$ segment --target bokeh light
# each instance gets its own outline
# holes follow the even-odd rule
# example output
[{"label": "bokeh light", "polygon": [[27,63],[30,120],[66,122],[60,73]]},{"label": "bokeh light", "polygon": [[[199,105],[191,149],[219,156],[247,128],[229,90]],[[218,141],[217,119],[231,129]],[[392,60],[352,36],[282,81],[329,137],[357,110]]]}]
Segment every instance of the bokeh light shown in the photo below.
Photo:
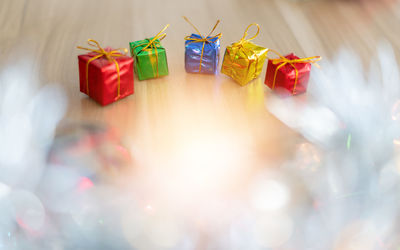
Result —
[{"label": "bokeh light", "polygon": [[43,205],[39,199],[32,193],[27,191],[21,190],[16,190],[10,193],[10,198],[13,209],[13,213],[15,214],[15,218],[19,226],[24,229],[31,233],[37,231],[41,229],[45,222],[46,214],[45,209]]},{"label": "bokeh light", "polygon": [[391,112],[392,118],[395,122],[396,121],[400,120],[400,100],[397,100],[393,106]]},{"label": "bokeh light", "polygon": [[251,202],[254,208],[261,210],[276,210],[281,209],[287,205],[289,201],[290,197],[290,192],[287,186],[281,182],[277,180],[271,179],[262,180],[256,181],[252,184],[250,196]]},{"label": "bokeh light", "polygon": [[258,242],[260,246],[270,248],[276,248],[281,246],[287,242],[293,234],[294,228],[293,222],[291,218],[287,215],[283,213],[265,213],[267,214],[262,214],[258,216],[255,226],[255,237]]}]

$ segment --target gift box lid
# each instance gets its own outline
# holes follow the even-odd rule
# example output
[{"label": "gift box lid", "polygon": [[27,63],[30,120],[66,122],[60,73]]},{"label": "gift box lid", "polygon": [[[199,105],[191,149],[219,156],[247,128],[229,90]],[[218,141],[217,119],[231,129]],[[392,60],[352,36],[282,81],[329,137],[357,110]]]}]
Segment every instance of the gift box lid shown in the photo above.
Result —
[{"label": "gift box lid", "polygon": [[[111,64],[115,65],[113,61],[109,61],[105,56],[103,56],[99,58],[90,62],[90,65],[92,65],[100,69]],[[119,64],[122,63],[132,61],[133,59],[127,55],[125,55],[121,53],[124,56],[119,56],[113,57]],[[98,54],[94,52],[90,52],[86,54],[79,55],[78,58],[81,59],[86,62]],[[103,49],[108,52],[113,50],[113,48],[109,47],[107,47]]]},{"label": "gift box lid", "polygon": [[[291,64],[287,64],[279,69],[280,73],[281,72],[288,76],[287,77],[291,78],[295,78],[296,77],[296,73],[295,70]],[[307,62],[308,63],[293,63],[293,64],[296,68],[299,74],[300,75],[305,72],[309,71],[311,68],[311,64]],[[299,57],[292,53],[289,54],[284,57],[290,60],[293,60],[300,59]],[[279,65],[281,64],[276,64],[276,68]]]},{"label": "gift box lid", "polygon": [[244,43],[240,46],[237,45],[237,43],[233,43],[229,46],[227,48],[229,52],[230,56],[232,60],[237,57],[241,58],[252,59],[256,59],[256,56],[260,57],[262,55],[267,53],[268,49],[264,47],[255,44],[249,41]]},{"label": "gift box lid", "polygon": [[[132,56],[141,54],[146,55],[154,53],[155,49],[153,48],[146,48],[145,50],[141,50],[148,45],[149,41],[153,39],[154,38],[148,38],[146,39],[133,42],[130,42],[130,47]],[[157,45],[156,46],[158,52],[163,51],[165,51],[165,48],[163,47],[162,46],[159,39],[157,39],[153,42]]]},{"label": "gift box lid", "polygon": [[[208,36],[207,39],[211,40],[209,41],[211,42],[206,42],[206,44],[218,44],[219,46],[219,37]],[[200,44],[202,47],[202,43],[204,42],[198,42],[190,40],[186,40],[185,43],[185,45],[192,44]],[[198,39],[202,39],[201,35],[195,34],[194,33],[190,35],[190,38]]]}]

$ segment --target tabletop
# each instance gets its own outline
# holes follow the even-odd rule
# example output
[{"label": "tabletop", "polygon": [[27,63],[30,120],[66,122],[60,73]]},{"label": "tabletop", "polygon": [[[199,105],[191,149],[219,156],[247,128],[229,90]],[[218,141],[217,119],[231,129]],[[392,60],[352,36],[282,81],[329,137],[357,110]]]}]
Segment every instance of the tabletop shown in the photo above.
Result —
[{"label": "tabletop", "polygon": [[[254,43],[279,51],[283,54],[294,53],[300,57],[321,56],[322,72],[325,62],[334,62],[342,51],[351,51],[352,55],[359,58],[363,67],[368,67],[380,43],[391,43],[396,58],[400,57],[399,50],[400,5],[398,1],[301,0],[154,0],[150,1],[128,0],[73,0],[65,1],[43,0],[1,0],[0,5],[0,71],[14,67],[14,74],[23,76],[24,83],[16,82],[20,88],[32,88],[36,91],[45,86],[59,86],[62,94],[53,97],[64,99],[67,105],[61,122],[79,122],[108,125],[116,131],[134,158],[135,168],[153,170],[138,172],[139,178],[145,187],[156,181],[161,184],[151,192],[155,197],[166,196],[172,200],[197,194],[201,197],[210,190],[217,190],[223,181],[227,183],[225,192],[238,192],[238,183],[246,183],[255,171],[279,166],[295,153],[306,140],[296,131],[290,128],[268,110],[267,103],[275,95],[264,83],[266,66],[259,77],[245,86],[240,86],[227,76],[220,73],[213,75],[187,74],[184,68],[184,37],[196,31],[181,17],[186,16],[204,33],[209,32],[217,20],[222,20],[215,32],[221,32],[221,54],[227,46],[241,38],[246,27],[251,23],[259,23],[261,30]],[[135,77],[133,95],[103,107],[79,91],[78,55],[85,53],[76,46],[86,46],[89,38],[97,40],[103,45],[118,48],[129,48],[129,42],[153,36],[167,24],[171,24],[162,43],[167,51],[169,75],[161,78],[140,81]],[[193,185],[188,194],[177,193],[175,186],[168,186],[171,181],[185,185]],[[204,181],[210,184],[206,187],[192,187]],[[296,97],[301,102],[307,101],[307,94]],[[237,170],[229,171],[224,167],[235,165]],[[16,95],[16,101],[30,96],[23,95]],[[310,85],[319,84],[312,77]],[[166,193],[160,191],[168,185]],[[189,178],[192,173],[198,178]]]},{"label": "tabletop", "polygon": [[[59,2],[47,0],[35,1],[3,0],[1,4],[1,54],[0,65],[5,66],[28,59],[31,63],[30,67],[38,72],[39,84],[57,83],[63,87],[68,98],[68,111],[65,119],[84,121],[104,122],[118,129],[129,144],[136,143],[138,148],[154,151],[155,144],[159,146],[184,135],[208,133],[207,127],[215,133],[219,133],[215,126],[222,130],[248,137],[255,150],[263,155],[274,154],[266,144],[283,147],[282,138],[291,132],[265,110],[264,103],[270,92],[263,84],[265,68],[258,79],[243,88],[224,75],[209,76],[188,74],[184,73],[184,36],[195,32],[191,26],[183,20],[182,16],[188,16],[204,34],[209,31],[217,19],[222,20],[216,31],[222,32],[221,47],[223,51],[226,46],[240,39],[248,24],[255,22],[261,26],[261,32],[254,42],[282,53],[293,52],[300,56],[321,56],[327,60],[333,60],[341,49],[350,48],[366,62],[374,53],[379,42],[387,40],[397,49],[400,45],[396,30],[400,21],[397,14],[399,6],[393,1],[282,1],[262,0],[242,1],[238,0],[206,1],[154,1],[118,0],[113,2],[102,0],[81,1],[77,0]],[[93,38],[108,46],[129,48],[129,42],[154,35],[167,24],[171,25],[162,44],[167,48],[170,74],[166,77],[144,81],[135,80],[135,95],[102,108],[79,91],[77,55],[83,53],[75,47],[86,45],[87,39]]]}]

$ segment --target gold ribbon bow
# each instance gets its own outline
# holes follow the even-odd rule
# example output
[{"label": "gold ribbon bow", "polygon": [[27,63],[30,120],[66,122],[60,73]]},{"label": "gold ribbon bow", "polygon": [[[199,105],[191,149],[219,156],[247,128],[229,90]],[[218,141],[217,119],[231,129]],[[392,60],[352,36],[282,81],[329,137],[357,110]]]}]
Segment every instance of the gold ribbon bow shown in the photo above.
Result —
[{"label": "gold ribbon bow", "polygon": [[190,36],[186,36],[184,39],[192,42],[188,42],[190,43],[204,43],[202,44],[202,48],[199,66],[199,72],[201,72],[203,55],[204,53],[205,43],[214,43],[218,40],[215,41],[211,41],[214,39],[218,37],[218,39],[220,39],[222,35],[222,33],[220,33],[214,36],[210,37],[209,36],[213,33],[220,22],[220,20],[217,20],[217,21],[213,28],[209,33],[207,36],[203,36],[197,28],[191,23],[187,17],[183,16],[183,17],[198,33],[198,35],[202,38],[195,38]]},{"label": "gold ribbon bow", "polygon": [[[126,56],[119,51],[123,50],[123,52],[127,53],[127,49],[125,48],[121,48],[114,50],[107,51],[103,49],[97,41],[92,39],[88,39],[88,45],[97,49],[87,48],[86,48],[79,46],[76,48],[81,49],[89,51],[96,53],[93,57],[89,59],[86,65],[86,84],[87,94],[89,94],[89,64],[93,61],[102,57],[104,57],[109,61],[114,63],[116,67],[117,75],[117,96],[114,100],[118,100],[120,96],[120,68],[118,63],[115,59],[115,57],[117,57]],[[91,56],[93,55],[88,54]]]},{"label": "gold ribbon bow", "polygon": [[[256,38],[259,34],[260,30],[260,26],[256,23],[249,24],[245,31],[242,38],[237,42],[232,44],[232,47],[236,47],[243,50],[244,54],[249,58],[249,54],[248,56],[249,51],[251,54],[251,51],[245,48],[244,45],[245,44]],[[255,35],[254,35],[250,38],[246,39],[247,35],[248,37],[248,33],[249,29],[253,26],[255,26],[257,27],[257,31]],[[259,59],[258,55],[256,54],[254,54],[255,58],[256,56],[255,75],[257,74],[257,70]],[[246,53],[247,50],[248,53]]]},{"label": "gold ribbon bow", "polygon": [[148,49],[152,51],[153,49],[155,50],[156,64],[156,77],[159,77],[159,69],[158,56],[158,52],[157,48],[161,48],[161,46],[160,41],[166,37],[166,33],[162,33],[171,25],[169,24],[166,25],[166,26],[151,39],[145,39],[149,42],[144,41],[144,42],[135,46],[132,50],[133,52],[137,47],[141,47],[144,46],[138,53],[138,54],[142,52],[143,51]]},{"label": "gold ribbon bow", "polygon": [[[237,42],[232,45],[233,46],[243,47],[243,43],[244,44],[256,38],[259,34],[260,30],[260,26],[256,23],[249,24],[245,31],[243,37]],[[255,35],[248,39],[245,38],[248,36],[248,31],[252,26],[256,26],[257,27],[257,31]]]},{"label": "gold ribbon bow", "polygon": [[322,57],[318,56],[309,57],[305,58],[293,59],[289,59],[283,56],[276,51],[274,50],[270,50],[279,56],[279,58],[275,59],[270,59],[274,65],[279,64],[280,64],[276,69],[274,75],[273,83],[272,85],[272,89],[274,89],[276,80],[277,74],[280,68],[281,68],[287,64],[291,65],[294,68],[295,72],[295,81],[292,93],[294,94],[295,92],[298,80],[298,76],[299,72],[295,66],[296,63],[311,63],[317,67],[318,69],[319,67],[320,66],[316,63],[322,59]]}]

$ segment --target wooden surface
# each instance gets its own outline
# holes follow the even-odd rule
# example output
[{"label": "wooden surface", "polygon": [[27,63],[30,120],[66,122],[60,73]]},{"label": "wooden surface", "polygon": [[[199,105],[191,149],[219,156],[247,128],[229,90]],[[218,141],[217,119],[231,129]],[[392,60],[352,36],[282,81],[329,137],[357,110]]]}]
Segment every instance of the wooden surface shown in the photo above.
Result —
[{"label": "wooden surface", "polygon": [[[322,242],[329,242],[337,237],[335,249],[354,249],[362,243],[369,247],[373,246],[365,237],[370,237],[380,247],[389,244],[379,231],[383,228],[390,231],[393,225],[389,223],[390,210],[380,209],[374,198],[388,190],[396,190],[385,165],[385,174],[373,177],[367,191],[358,192],[360,185],[346,185],[366,179],[363,171],[329,171],[298,178],[298,172],[284,166],[292,164],[314,172],[320,161],[318,150],[271,114],[265,104],[273,94],[263,83],[266,67],[258,78],[243,88],[221,73],[215,76],[187,74],[184,70],[184,36],[194,32],[191,26],[182,19],[184,14],[206,34],[218,18],[222,20],[216,32],[222,32],[221,50],[231,43],[240,39],[246,26],[254,21],[261,25],[261,33],[253,42],[286,53],[294,52],[299,56],[323,56],[322,68],[344,48],[352,49],[367,66],[379,43],[384,40],[391,42],[398,59],[400,44],[400,2],[391,0],[317,0],[301,1],[279,0],[51,0],[0,0],[0,76],[8,66],[24,64],[21,75],[28,76],[28,83],[14,81],[22,91],[35,83],[32,71],[38,73],[39,85],[59,84],[65,91],[69,104],[64,121],[105,123],[116,129],[133,155],[134,165],[124,177],[112,183],[124,187],[115,191],[99,181],[97,174],[93,179],[97,189],[79,194],[64,183],[76,183],[62,171],[42,186],[46,188],[60,180],[61,184],[49,192],[48,200],[58,202],[55,196],[67,194],[54,206],[58,208],[72,200],[72,209],[53,210],[42,207],[48,233],[25,230],[24,221],[14,230],[21,233],[21,237],[4,230],[0,243],[20,243],[19,239],[30,238],[26,243],[42,243],[54,249],[63,248],[59,240],[67,241],[64,246],[88,246],[80,249],[103,249],[95,246],[105,242],[113,246],[130,243],[137,249],[155,249],[147,246],[159,246],[186,237],[185,244],[196,244],[195,249],[221,249],[212,246],[229,238],[245,238],[231,242],[239,248],[253,233],[255,238],[274,231],[276,225],[284,224],[274,235],[291,235],[290,217],[283,216],[290,212],[293,220],[300,221],[300,227],[294,226],[295,239],[309,249],[320,237]],[[103,46],[128,47],[129,42],[153,36],[167,24],[171,24],[162,43],[167,50],[170,73],[167,77],[145,81],[135,80],[135,94],[103,108],[79,91],[78,66],[77,54],[83,53],[76,46],[85,46],[88,38],[97,39]],[[247,204],[260,199],[264,193],[252,186],[267,174],[273,177],[267,188],[268,200],[283,202],[290,194],[290,206],[281,209],[282,217],[274,209],[268,217],[256,209],[247,209]],[[9,163],[22,187],[30,185],[19,173],[26,173],[33,176],[42,175],[37,165],[41,157],[29,157],[34,164],[17,168]],[[348,179],[336,193],[336,180],[320,190],[309,190],[332,178]],[[331,169],[343,163],[342,169],[348,166],[346,162],[362,154],[355,153],[329,164]],[[92,155],[90,150],[82,150],[86,166],[106,158],[93,156],[93,161],[85,161],[86,154]],[[0,94],[0,126],[5,109],[2,104],[11,99]],[[36,210],[28,209],[28,222],[37,222]],[[268,223],[271,217],[274,228],[257,226],[259,221]],[[376,199],[390,205],[394,196],[389,193],[387,199]],[[347,221],[359,210],[363,215],[355,221]],[[337,227],[348,222],[342,233],[336,237]],[[361,193],[360,203],[347,200]],[[291,243],[279,249],[301,249]],[[362,174],[360,178],[345,176],[339,173]],[[309,176],[315,176],[319,179],[306,186]],[[104,176],[114,176],[112,170],[121,168],[108,168]],[[296,153],[305,151],[303,159],[296,160]],[[27,101],[16,94],[15,103]],[[2,196],[8,195],[7,185],[3,185]],[[0,215],[1,226],[7,228],[7,223]],[[358,208],[371,204],[374,210]],[[6,85],[0,78],[0,91]],[[307,94],[295,98],[307,100]],[[269,188],[280,191],[276,196]],[[59,213],[54,221],[50,220],[55,213]],[[74,155],[75,150],[69,150],[68,155]],[[265,192],[265,186],[255,186]],[[391,183],[382,185],[381,179]],[[112,214],[121,211],[120,217]],[[24,116],[17,121],[26,121]],[[311,199],[310,191],[316,195]],[[314,212],[304,213],[311,208]],[[291,193],[285,192],[287,186]]]},{"label": "wooden surface", "polygon": [[[226,141],[251,155],[256,154],[261,163],[272,160],[282,160],[283,156],[292,149],[298,136],[270,114],[265,107],[265,101],[272,93],[263,85],[265,67],[260,77],[243,88],[224,75],[211,76],[186,74],[184,70],[184,36],[195,31],[183,20],[182,15],[187,16],[206,34],[218,18],[222,21],[216,32],[223,32],[221,47],[222,52],[227,45],[240,39],[246,26],[253,22],[258,22],[263,30],[254,42],[285,53],[293,52],[300,56],[322,55],[326,61],[332,59],[343,48],[351,48],[367,63],[380,40],[388,40],[394,47],[397,54],[400,47],[399,31],[400,23],[400,4],[395,1],[330,1],[248,0],[154,0],[150,1],[128,0],[73,0],[65,1],[43,0],[1,0],[0,5],[0,66],[4,67],[27,59],[32,61],[32,68],[39,73],[40,85],[57,83],[63,86],[68,97],[69,107],[65,120],[104,122],[116,128],[123,137],[126,144],[150,163],[156,165],[171,161],[171,155],[181,153],[178,149],[204,139],[206,145],[212,145],[215,140]],[[79,92],[77,55],[81,53],[75,46],[85,45],[88,38],[96,39],[103,45],[118,47],[128,47],[129,42],[154,35],[167,23],[171,24],[163,43],[167,50],[170,73],[167,77],[145,81],[135,80],[135,95],[103,108]]]}]

